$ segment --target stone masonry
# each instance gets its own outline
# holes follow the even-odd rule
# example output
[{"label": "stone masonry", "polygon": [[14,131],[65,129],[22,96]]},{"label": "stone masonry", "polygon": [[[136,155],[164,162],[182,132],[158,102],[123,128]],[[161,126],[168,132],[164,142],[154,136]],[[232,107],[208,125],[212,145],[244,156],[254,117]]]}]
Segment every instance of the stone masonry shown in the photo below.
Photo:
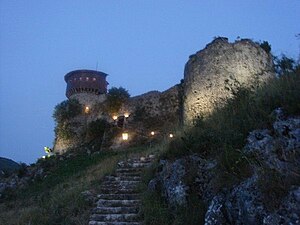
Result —
[{"label": "stone masonry", "polygon": [[131,159],[119,162],[116,171],[114,175],[106,176],[100,186],[100,191],[96,205],[90,217],[89,225],[142,225],[142,216],[140,210],[141,203],[139,190],[138,187],[141,181],[141,175],[144,168],[150,165],[154,156],[150,155],[149,157],[144,157]]},{"label": "stone masonry", "polygon": [[255,86],[267,82],[268,78],[274,77],[272,56],[269,54],[257,44],[248,39],[243,39],[230,44],[227,38],[217,38],[202,50],[191,56],[185,67],[184,76],[183,118],[185,125],[191,125],[196,118],[200,116],[204,116],[213,111],[216,106],[221,104],[226,99],[232,96],[233,91],[237,90],[239,86]]}]

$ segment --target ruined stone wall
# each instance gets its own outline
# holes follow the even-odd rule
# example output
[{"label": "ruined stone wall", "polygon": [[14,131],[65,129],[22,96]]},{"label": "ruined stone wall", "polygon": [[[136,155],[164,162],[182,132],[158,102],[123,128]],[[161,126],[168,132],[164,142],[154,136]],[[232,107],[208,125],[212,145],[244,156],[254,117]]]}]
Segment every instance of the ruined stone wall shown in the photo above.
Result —
[{"label": "ruined stone wall", "polygon": [[128,103],[124,106],[125,112],[126,110],[133,115],[132,120],[135,115],[137,111],[142,109],[144,112],[144,116],[143,120],[151,119],[160,122],[160,125],[163,126],[163,124],[169,122],[177,126],[180,118],[180,91],[181,85],[176,85],[163,92],[153,91],[137,96],[130,98]]},{"label": "ruined stone wall", "polygon": [[191,125],[199,115],[204,116],[213,111],[215,106],[224,102],[223,100],[232,96],[232,92],[242,85],[246,86],[250,86],[252,82],[259,84],[266,82],[269,78],[274,76],[272,59],[271,55],[266,53],[259,45],[248,39],[243,39],[234,43],[229,43],[227,38],[217,38],[209,44],[202,50],[191,56],[185,66],[184,77],[183,117],[185,125]]}]

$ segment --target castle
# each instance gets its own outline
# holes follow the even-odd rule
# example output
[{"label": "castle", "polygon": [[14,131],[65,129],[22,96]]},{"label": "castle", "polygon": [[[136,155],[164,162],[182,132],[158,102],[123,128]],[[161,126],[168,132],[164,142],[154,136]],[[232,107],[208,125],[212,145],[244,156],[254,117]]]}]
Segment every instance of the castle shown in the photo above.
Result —
[{"label": "castle", "polygon": [[[139,96],[131,97],[121,108],[117,115],[124,115],[125,113],[129,116],[128,121],[131,125],[132,138],[137,138],[143,132],[150,132],[148,124],[150,119],[150,125],[161,132],[168,132],[176,126],[189,126],[193,125],[194,120],[210,113],[225,100],[233,96],[233,92],[240,86],[252,87],[254,84],[258,86],[267,82],[270,78],[274,77],[273,63],[271,54],[267,52],[256,43],[249,39],[243,39],[230,44],[227,38],[220,38],[215,39],[202,50],[191,56],[185,66],[183,82],[172,87],[164,92],[152,91]],[[76,70],[65,74],[65,80],[67,84],[66,95],[69,99],[77,99],[82,105],[92,108],[98,108],[85,119],[80,118],[75,121],[80,124],[90,122],[100,118],[106,118],[109,122],[113,122],[112,115],[108,115],[101,109],[105,107],[105,102],[108,82],[106,80],[107,74],[98,71],[88,70]],[[59,152],[71,146],[78,144],[79,139],[71,141],[65,141],[57,136],[54,149]],[[141,109],[142,109],[144,119],[136,120],[136,116]],[[82,132],[78,125],[76,132],[78,133]]]},{"label": "castle", "polygon": [[76,70],[70,72],[66,74],[64,78],[67,84],[66,93],[66,97],[70,99],[77,99],[81,104],[85,105],[89,105],[93,102],[103,102],[105,99],[105,95],[107,92],[107,87],[108,83],[106,80],[107,74],[99,71],[89,70]]}]

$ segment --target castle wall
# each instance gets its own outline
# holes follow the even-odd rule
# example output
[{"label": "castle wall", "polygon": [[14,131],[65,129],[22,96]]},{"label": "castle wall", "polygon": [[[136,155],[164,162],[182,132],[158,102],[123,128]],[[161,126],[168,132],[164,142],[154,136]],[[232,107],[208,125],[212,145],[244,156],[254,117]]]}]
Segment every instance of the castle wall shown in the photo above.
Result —
[{"label": "castle wall", "polygon": [[266,82],[269,78],[274,76],[272,59],[271,55],[266,53],[259,45],[248,39],[234,42],[229,44],[227,38],[217,38],[204,49],[191,56],[185,66],[184,77],[183,117],[185,125],[191,125],[194,119],[200,116],[204,116],[212,112],[215,106],[222,104],[223,100],[232,96],[232,92],[242,85],[246,86],[250,86],[252,82],[259,84]]},{"label": "castle wall", "polygon": [[156,118],[155,117],[159,118],[165,122],[171,122],[177,125],[180,118],[180,85],[176,85],[163,92],[153,91],[137,96],[130,98],[127,104],[123,107],[124,112],[127,111],[134,114],[138,108],[140,109],[144,109],[145,115],[152,118]]},{"label": "castle wall", "polygon": [[70,99],[77,99],[81,105],[82,104],[84,106],[88,106],[89,108],[93,107],[93,105],[104,102],[106,100],[106,96],[105,94],[97,95],[90,93],[76,93],[71,96],[70,95]]}]

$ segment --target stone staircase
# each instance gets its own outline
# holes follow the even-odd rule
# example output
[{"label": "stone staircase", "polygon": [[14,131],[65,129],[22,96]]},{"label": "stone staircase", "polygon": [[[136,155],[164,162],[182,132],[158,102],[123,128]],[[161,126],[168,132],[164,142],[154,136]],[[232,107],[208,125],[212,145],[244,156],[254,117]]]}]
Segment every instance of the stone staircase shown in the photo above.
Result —
[{"label": "stone staircase", "polygon": [[153,161],[154,155],[149,155],[151,156],[131,159],[119,162],[115,174],[106,176],[100,186],[100,192],[97,196],[98,199],[95,207],[92,211],[90,218],[89,225],[143,225],[142,218],[140,211],[141,202],[138,187],[141,181],[141,175],[144,168],[150,166],[152,159]]}]

